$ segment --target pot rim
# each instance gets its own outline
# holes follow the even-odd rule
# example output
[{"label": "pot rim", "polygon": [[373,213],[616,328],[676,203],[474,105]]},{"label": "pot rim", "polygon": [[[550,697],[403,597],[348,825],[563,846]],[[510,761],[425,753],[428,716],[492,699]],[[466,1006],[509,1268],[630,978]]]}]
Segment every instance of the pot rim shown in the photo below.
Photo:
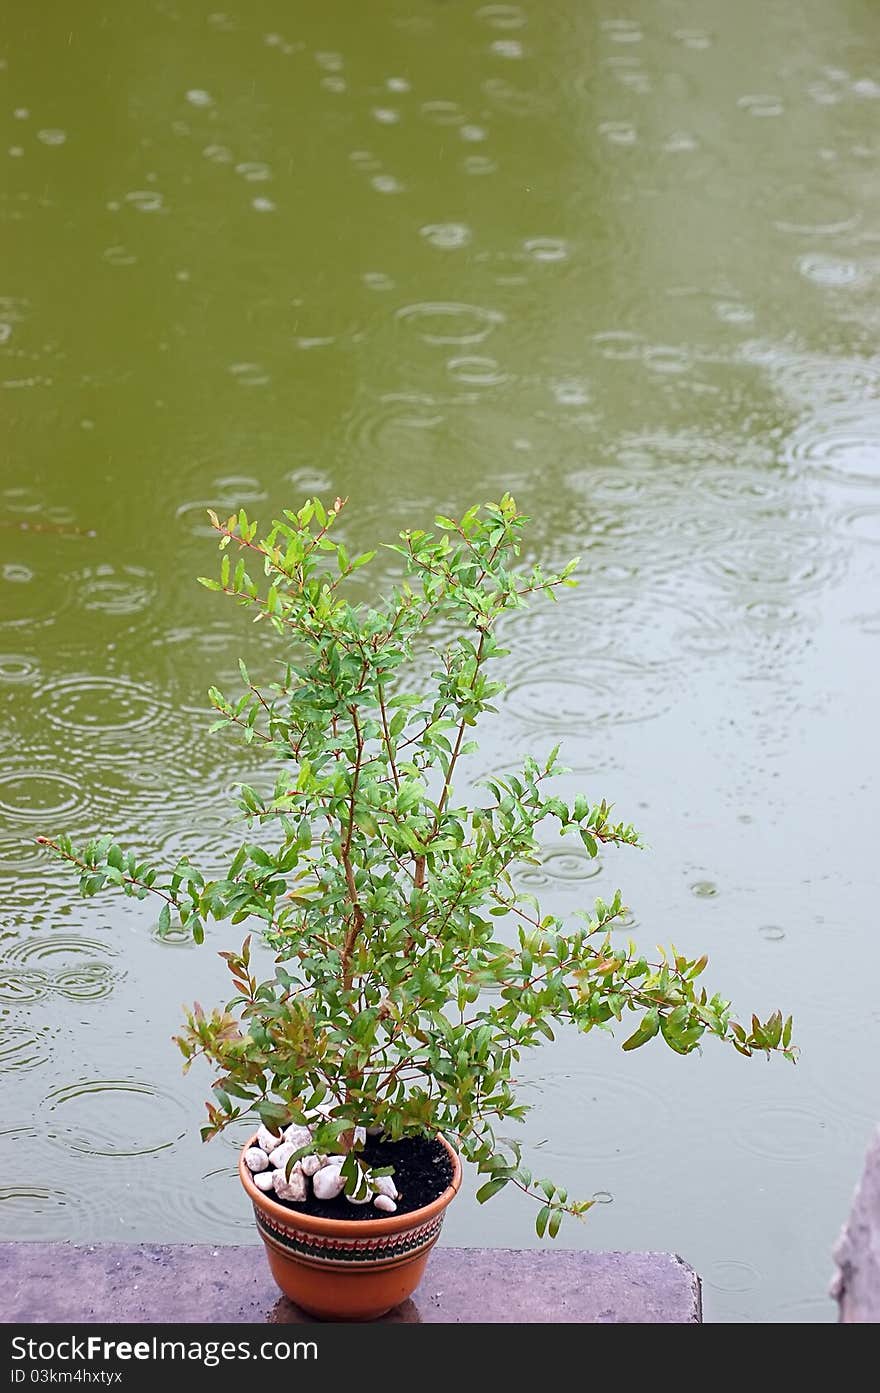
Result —
[{"label": "pot rim", "polygon": [[443,1211],[455,1197],[462,1183],[462,1166],[458,1153],[445,1136],[438,1132],[435,1137],[446,1147],[453,1165],[453,1174],[449,1186],[430,1204],[403,1214],[394,1214],[367,1222],[360,1220],[326,1219],[283,1205],[257,1188],[244,1161],[244,1152],[256,1143],[256,1134],[242,1146],[239,1161],[239,1177],[247,1194],[255,1204],[269,1215],[289,1225],[294,1225],[307,1232],[328,1237],[363,1238],[393,1234],[428,1222]]}]

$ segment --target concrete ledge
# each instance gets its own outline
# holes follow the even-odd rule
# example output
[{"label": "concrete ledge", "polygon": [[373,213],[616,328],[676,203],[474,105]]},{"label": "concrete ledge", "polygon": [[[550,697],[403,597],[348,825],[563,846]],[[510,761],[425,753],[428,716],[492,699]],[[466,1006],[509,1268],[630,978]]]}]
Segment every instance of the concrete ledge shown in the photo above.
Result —
[{"label": "concrete ledge", "polygon": [[[309,1319],[278,1292],[269,1274],[262,1246],[236,1247],[9,1243],[0,1245],[0,1319],[7,1323],[301,1323]],[[570,1251],[436,1248],[431,1256],[426,1275],[414,1298],[385,1317],[385,1321],[415,1323],[697,1323],[701,1322],[700,1278],[679,1257],[664,1253],[599,1253]]]}]

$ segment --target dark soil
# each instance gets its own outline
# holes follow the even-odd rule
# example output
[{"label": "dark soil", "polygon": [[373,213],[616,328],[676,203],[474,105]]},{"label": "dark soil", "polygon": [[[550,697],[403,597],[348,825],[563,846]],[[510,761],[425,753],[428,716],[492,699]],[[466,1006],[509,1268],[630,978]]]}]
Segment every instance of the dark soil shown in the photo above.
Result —
[{"label": "dark soil", "polygon": [[[440,1196],[451,1182],[453,1171],[452,1163],[444,1146],[434,1138],[405,1138],[395,1142],[387,1142],[379,1137],[368,1137],[365,1146],[359,1154],[368,1165],[375,1168],[394,1167],[393,1179],[398,1191],[397,1214],[406,1214],[429,1204]],[[342,1195],[331,1201],[316,1200],[313,1195],[304,1204],[280,1200],[273,1193],[270,1198],[292,1210],[320,1218],[369,1221],[393,1217],[376,1209],[371,1202],[365,1205],[352,1205]]]}]

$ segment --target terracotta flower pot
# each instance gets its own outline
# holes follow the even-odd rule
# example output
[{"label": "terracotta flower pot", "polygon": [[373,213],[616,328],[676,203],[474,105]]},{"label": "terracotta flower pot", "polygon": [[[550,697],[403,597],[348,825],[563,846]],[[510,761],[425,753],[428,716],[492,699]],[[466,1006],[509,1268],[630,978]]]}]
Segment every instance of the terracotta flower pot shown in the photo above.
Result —
[{"label": "terracotta flower pot", "polygon": [[453,1169],[452,1181],[443,1193],[430,1204],[406,1214],[393,1214],[374,1219],[349,1221],[316,1217],[287,1206],[258,1190],[244,1161],[244,1151],[255,1144],[255,1138],[246,1143],[239,1161],[239,1177],[253,1205],[257,1228],[264,1243],[272,1276],[283,1292],[303,1310],[320,1318],[344,1321],[363,1321],[377,1318],[408,1298],[421,1280],[430,1251],[439,1236],[446,1209],[461,1187],[462,1171],[458,1155],[444,1137],[437,1136],[448,1151]]}]

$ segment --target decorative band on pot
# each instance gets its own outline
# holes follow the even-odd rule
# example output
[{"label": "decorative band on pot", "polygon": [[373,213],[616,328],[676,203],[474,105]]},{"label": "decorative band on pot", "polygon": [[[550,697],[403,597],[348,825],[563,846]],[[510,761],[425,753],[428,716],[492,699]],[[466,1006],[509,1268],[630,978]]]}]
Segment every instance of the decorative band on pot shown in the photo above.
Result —
[{"label": "decorative band on pot", "polygon": [[311,1233],[292,1224],[287,1224],[263,1212],[254,1204],[254,1213],[258,1229],[265,1242],[272,1244],[304,1261],[333,1266],[368,1263],[372,1266],[393,1266],[433,1247],[442,1227],[444,1213],[405,1232],[350,1238],[344,1238]]}]

